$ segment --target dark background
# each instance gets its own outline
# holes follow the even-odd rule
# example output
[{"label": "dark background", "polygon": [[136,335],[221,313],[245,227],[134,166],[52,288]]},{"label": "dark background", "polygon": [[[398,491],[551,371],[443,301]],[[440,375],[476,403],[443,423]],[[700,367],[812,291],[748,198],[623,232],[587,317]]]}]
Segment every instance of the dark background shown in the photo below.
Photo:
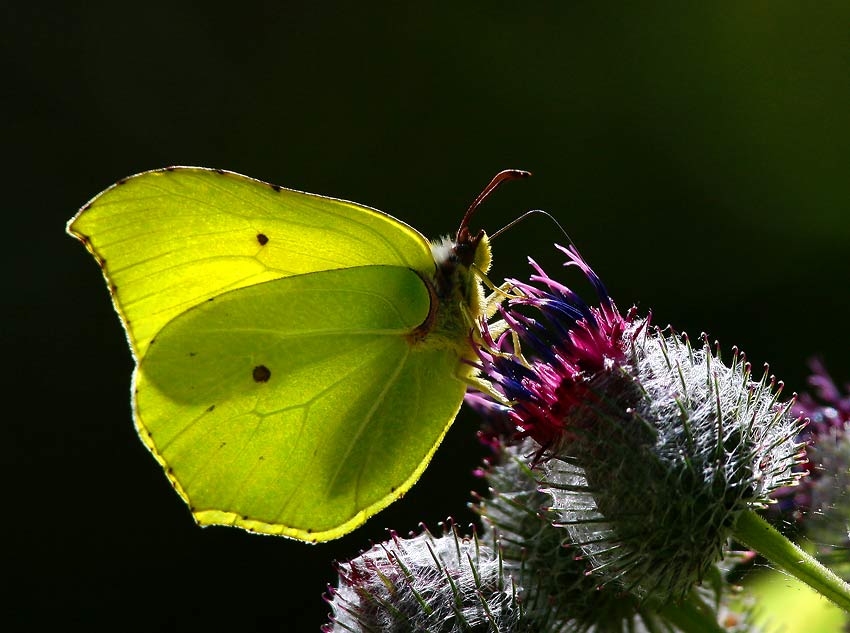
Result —
[{"label": "dark background", "polygon": [[[534,179],[506,185],[484,205],[474,224],[492,232],[529,208],[545,208],[559,219],[622,307],[652,308],[655,321],[742,347],[757,365],[766,360],[792,391],[805,389],[806,358],[820,352],[838,379],[850,378],[846,309],[850,264],[850,5],[845,2],[749,2],[683,7],[678,3],[643,3],[605,8],[594,3],[492,4],[475,8],[456,2],[369,7],[360,3],[85,3],[23,8],[3,3],[0,49],[5,68],[2,85],[4,268],[3,530],[0,629],[32,629],[40,625],[112,630],[317,630],[327,611],[320,595],[335,576],[330,561],[350,557],[390,527],[406,533],[421,520],[433,526],[450,514],[467,524],[466,504],[480,450],[474,439],[475,416],[463,411],[427,472],[407,497],[340,541],[314,546],[222,528],[199,529],[133,431],[129,406],[130,355],[97,267],[83,247],[63,234],[65,222],[90,198],[122,176],[172,164],[218,166],[289,187],[350,199],[390,212],[432,237],[454,230],[466,206],[495,172],[508,166],[531,169]],[[550,243],[566,239],[541,217],[523,223],[496,241],[494,279],[527,275],[526,255],[533,255],[559,276],[560,259]],[[587,290],[573,272],[562,278]]]}]

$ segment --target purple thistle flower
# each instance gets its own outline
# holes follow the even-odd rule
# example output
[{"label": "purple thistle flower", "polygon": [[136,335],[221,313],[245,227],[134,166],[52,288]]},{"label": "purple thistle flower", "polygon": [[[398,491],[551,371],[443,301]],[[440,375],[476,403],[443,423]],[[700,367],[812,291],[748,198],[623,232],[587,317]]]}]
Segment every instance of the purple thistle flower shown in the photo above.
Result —
[{"label": "purple thistle flower", "polygon": [[542,490],[550,495],[557,525],[567,533],[566,541],[580,549],[601,584],[612,583],[639,597],[665,602],[683,597],[708,573],[719,558],[741,511],[766,505],[773,490],[796,481],[795,465],[800,461],[799,422],[789,413],[793,403],[779,403],[782,385],[766,372],[760,381],[753,380],[750,364],[735,349],[730,367],[722,362],[719,349],[712,350],[705,335],[701,348],[693,348],[687,336],[653,327],[632,308],[623,316],[599,279],[574,248],[560,248],[568,257],[566,265],[579,268],[597,291],[598,305],[589,306],[571,289],[550,277],[532,261],[535,272],[528,283],[509,281],[515,293],[500,310],[501,321],[481,326],[480,371],[490,387],[490,394],[473,394],[468,400],[489,412],[491,440],[532,438],[537,444],[535,458]]},{"label": "purple thistle flower", "polygon": [[[809,459],[805,465],[808,476],[801,481],[801,486],[796,496],[799,504],[804,508],[810,508],[811,500],[811,488],[815,487],[824,474],[823,469],[818,467],[817,458],[818,449],[827,441],[837,442],[850,435],[850,384],[844,386],[848,393],[842,394],[819,359],[812,359],[809,364],[813,372],[808,381],[814,388],[814,395],[807,393],[802,394],[798,401],[797,411],[800,416],[808,418],[810,422],[800,435],[800,439],[806,443]],[[844,469],[850,468],[850,463],[845,463]]]},{"label": "purple thistle flower", "polygon": [[850,384],[845,385],[846,394],[842,394],[827,371],[821,360],[813,358],[810,362],[810,367],[813,372],[808,381],[814,388],[815,396],[805,393],[798,399],[798,408],[801,414],[811,419],[814,424],[823,424],[833,427],[843,427],[850,419]]},{"label": "purple thistle flower", "polygon": [[844,395],[831,378],[820,360],[815,359],[809,362],[813,373],[808,382],[814,387],[814,395],[806,393],[800,397],[797,409],[799,414],[808,418],[810,422],[797,438],[805,443],[807,461],[799,467],[808,475],[800,479],[800,486],[780,489],[776,494],[781,511],[792,513],[801,524],[809,538],[816,542],[821,558],[846,578],[850,577],[850,385],[846,386]]},{"label": "purple thistle flower", "polygon": [[[486,346],[478,351],[484,373],[492,379],[493,388],[503,399],[516,403],[509,408],[472,393],[467,400],[476,407],[489,406],[506,412],[516,430],[516,439],[531,437],[544,449],[555,449],[559,443],[570,440],[578,430],[568,426],[566,413],[595,399],[586,378],[627,361],[629,343],[649,321],[637,321],[635,308],[622,316],[599,278],[574,249],[557,246],[569,258],[564,266],[577,266],[596,289],[600,303],[599,307],[590,307],[572,290],[548,276],[533,260],[529,260],[537,274],[531,276],[530,282],[540,284],[542,288],[515,280],[508,281],[521,295],[509,300],[510,310],[499,309],[506,328],[496,341],[485,323],[482,333]],[[519,336],[526,350],[535,354],[529,362],[513,349],[512,333]],[[525,316],[517,309],[529,305],[540,312],[543,321],[539,322]]]}]

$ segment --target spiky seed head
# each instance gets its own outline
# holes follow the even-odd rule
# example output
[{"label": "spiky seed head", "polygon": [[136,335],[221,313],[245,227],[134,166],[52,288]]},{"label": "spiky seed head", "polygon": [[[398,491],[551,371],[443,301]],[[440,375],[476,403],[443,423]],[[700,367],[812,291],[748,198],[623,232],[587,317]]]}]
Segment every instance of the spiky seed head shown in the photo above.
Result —
[{"label": "spiky seed head", "polygon": [[426,531],[406,540],[393,534],[389,541],[376,545],[353,560],[337,566],[338,587],[329,589],[329,601],[332,608],[331,622],[322,628],[327,633],[379,631],[385,633],[428,631],[438,633],[516,631],[521,615],[517,596],[518,590],[510,576],[505,573],[498,549],[479,542],[477,538],[461,538],[453,527],[437,538]]},{"label": "spiky seed head", "polygon": [[592,390],[606,393],[596,402],[573,413],[582,432],[543,465],[546,485],[561,524],[582,547],[597,574],[643,596],[666,600],[683,598],[719,558],[740,511],[766,505],[771,492],[794,481],[793,467],[799,461],[800,447],[794,439],[800,424],[790,415],[788,405],[778,405],[769,380],[751,381],[748,365],[739,362],[727,367],[707,345],[693,350],[686,339],[656,331],[633,340],[631,359],[621,372],[591,379]]},{"label": "spiky seed head", "polygon": [[795,482],[794,466],[800,461],[800,447],[795,437],[801,425],[790,412],[791,404],[778,401],[781,384],[767,374],[755,381],[744,357],[736,352],[727,366],[705,337],[696,349],[686,336],[654,328],[633,309],[622,316],[593,271],[574,249],[563,249],[570,265],[580,268],[598,291],[599,306],[589,307],[573,291],[548,276],[538,266],[530,284],[513,281],[518,296],[509,301],[498,324],[482,325],[481,369],[492,385],[491,400],[507,407],[515,438],[532,437],[540,446],[537,456],[557,523],[582,552],[599,584],[611,584],[640,597],[662,602],[683,598],[717,561],[740,512],[767,503],[773,490]]},{"label": "spiky seed head", "polygon": [[550,497],[538,489],[537,477],[541,474],[533,469],[530,459],[539,448],[530,438],[509,447],[503,444],[482,471],[489,485],[488,497],[479,499],[472,509],[482,518],[484,540],[496,533],[501,544],[504,567],[521,582],[524,621],[534,625],[529,630],[542,632],[583,633],[590,631],[639,631],[644,629],[642,621],[658,617],[649,611],[641,609],[636,599],[615,586],[600,586],[597,579],[587,574],[587,562],[580,557],[581,552],[566,540],[564,531],[553,526],[556,514],[546,508]]}]

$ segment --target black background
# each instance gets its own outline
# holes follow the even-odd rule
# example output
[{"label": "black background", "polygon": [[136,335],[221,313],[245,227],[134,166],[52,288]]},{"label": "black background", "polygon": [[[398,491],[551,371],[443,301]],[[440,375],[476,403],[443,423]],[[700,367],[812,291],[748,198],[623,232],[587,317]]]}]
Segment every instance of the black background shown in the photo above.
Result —
[{"label": "black background", "polygon": [[[850,235],[850,6],[845,2],[709,3],[639,3],[606,7],[595,3],[481,4],[449,2],[368,7],[358,3],[73,3],[2,7],[3,211],[3,355],[4,361],[2,607],[0,627],[31,630],[39,625],[115,630],[318,630],[327,610],[320,596],[334,576],[330,561],[350,557],[390,527],[405,533],[421,520],[433,526],[450,514],[467,523],[468,490],[479,485],[470,473],[480,457],[473,414],[462,412],[429,469],[408,496],[345,538],[319,547],[222,528],[199,529],[133,431],[129,406],[130,355],[96,265],[82,247],[63,233],[65,223],[88,199],[122,176],[174,163],[220,167],[293,188],[350,199],[390,212],[432,237],[453,231],[467,205],[494,173],[507,166],[531,169],[535,178],[505,186],[485,204],[473,224],[492,232],[529,208],[544,208],[560,220],[621,305],[653,310],[654,321],[741,346],[757,365],[766,360],[792,391],[805,389],[806,358],[819,352],[839,379],[850,377],[846,320]],[[576,274],[562,272],[552,242],[566,239],[541,217],[528,220],[496,241],[494,279],[527,275],[527,254],[586,292]]]}]

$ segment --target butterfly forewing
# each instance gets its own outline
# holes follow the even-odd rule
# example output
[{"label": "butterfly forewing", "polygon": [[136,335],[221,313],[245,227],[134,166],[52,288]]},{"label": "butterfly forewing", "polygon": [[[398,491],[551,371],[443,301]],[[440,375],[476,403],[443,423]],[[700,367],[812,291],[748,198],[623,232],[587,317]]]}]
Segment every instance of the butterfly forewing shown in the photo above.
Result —
[{"label": "butterfly forewing", "polygon": [[289,190],[225,171],[196,168],[174,168],[143,173],[116,184],[92,200],[69,224],[69,231],[83,241],[101,264],[137,357],[144,357],[149,342],[168,321],[197,304],[226,291],[296,274],[366,265],[398,265],[431,275],[434,266],[427,241],[414,229],[382,213],[348,202]]}]

